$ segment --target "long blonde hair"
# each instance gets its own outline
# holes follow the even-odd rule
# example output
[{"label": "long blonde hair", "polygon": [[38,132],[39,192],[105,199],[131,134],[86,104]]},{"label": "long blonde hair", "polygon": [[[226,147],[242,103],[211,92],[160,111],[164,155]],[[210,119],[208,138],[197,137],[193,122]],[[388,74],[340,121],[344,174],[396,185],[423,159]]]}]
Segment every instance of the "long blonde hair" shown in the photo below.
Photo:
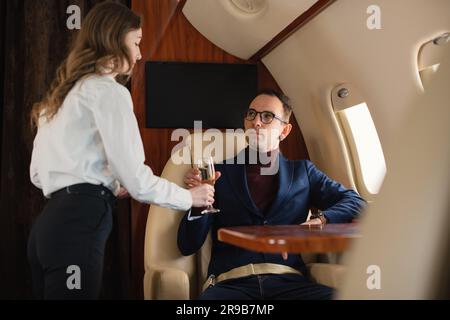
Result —
[{"label": "long blonde hair", "polygon": [[[32,126],[38,127],[40,117],[45,117],[48,122],[56,115],[65,98],[77,81],[87,75],[97,73],[101,70],[112,68],[112,72],[119,73],[118,81],[124,84],[129,80],[129,74],[132,68],[132,61],[125,43],[125,37],[128,32],[141,28],[141,18],[125,6],[120,4],[108,1],[95,6],[84,19],[82,27],[75,40],[68,56],[57,69],[57,74],[43,100],[34,104],[31,113]],[[128,70],[124,72],[124,62],[128,62]]]}]

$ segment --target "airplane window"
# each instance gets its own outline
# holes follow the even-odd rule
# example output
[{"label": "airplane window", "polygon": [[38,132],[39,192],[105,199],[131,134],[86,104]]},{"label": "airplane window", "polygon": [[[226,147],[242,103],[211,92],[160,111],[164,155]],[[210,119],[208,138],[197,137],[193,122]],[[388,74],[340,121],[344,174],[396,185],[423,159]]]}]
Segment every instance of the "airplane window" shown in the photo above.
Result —
[{"label": "airplane window", "polygon": [[356,105],[337,112],[342,124],[349,147],[357,179],[356,183],[360,192],[364,196],[368,196],[377,194],[382,184],[386,171],[386,164],[381,144],[373,121],[369,110],[365,102]]}]

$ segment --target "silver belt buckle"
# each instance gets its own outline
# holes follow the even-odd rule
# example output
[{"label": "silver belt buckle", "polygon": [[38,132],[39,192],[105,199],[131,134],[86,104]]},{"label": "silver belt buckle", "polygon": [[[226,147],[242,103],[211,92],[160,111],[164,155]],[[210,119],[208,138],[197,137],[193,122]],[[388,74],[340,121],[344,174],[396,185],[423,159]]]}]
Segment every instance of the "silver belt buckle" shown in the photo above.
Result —
[{"label": "silver belt buckle", "polygon": [[216,279],[214,274],[211,274],[208,279],[207,284],[208,282],[208,288],[211,284],[213,287],[216,283]]}]

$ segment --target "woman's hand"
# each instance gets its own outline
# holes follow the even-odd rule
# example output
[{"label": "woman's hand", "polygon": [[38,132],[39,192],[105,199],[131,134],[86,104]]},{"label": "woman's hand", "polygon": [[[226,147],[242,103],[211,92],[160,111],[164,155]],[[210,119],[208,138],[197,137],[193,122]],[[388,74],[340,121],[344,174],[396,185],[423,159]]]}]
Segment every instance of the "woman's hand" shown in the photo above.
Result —
[{"label": "woman's hand", "polygon": [[128,192],[125,188],[121,187],[120,186],[119,194],[118,192],[117,199],[122,199],[129,198],[130,196]]},{"label": "woman's hand", "polygon": [[213,204],[214,202],[214,191],[215,191],[213,186],[209,184],[201,184],[188,190],[191,194],[193,202],[192,206],[195,207],[199,207],[201,208],[206,207]]},{"label": "woman's hand", "polygon": [[[201,185],[201,181],[200,172],[197,168],[193,168],[187,172],[184,178],[184,182],[187,187],[190,188],[192,188]],[[215,175],[215,179],[216,181],[220,178],[221,174],[219,171],[216,171]]]}]

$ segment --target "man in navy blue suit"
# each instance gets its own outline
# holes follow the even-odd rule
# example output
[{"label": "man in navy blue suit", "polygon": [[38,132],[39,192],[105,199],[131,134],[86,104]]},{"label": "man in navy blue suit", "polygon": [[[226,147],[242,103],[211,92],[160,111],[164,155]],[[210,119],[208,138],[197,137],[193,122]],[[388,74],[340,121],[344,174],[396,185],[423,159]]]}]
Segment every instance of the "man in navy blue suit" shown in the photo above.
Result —
[{"label": "man in navy blue suit", "polygon": [[[187,212],[180,224],[178,234],[178,247],[183,255],[191,255],[201,248],[209,232],[212,231],[212,249],[208,272],[208,280],[199,299],[331,299],[334,291],[330,288],[316,283],[308,279],[305,265],[300,255],[274,254],[257,253],[218,241],[217,230],[223,227],[257,225],[317,224],[351,222],[359,213],[365,202],[355,191],[347,189],[328,177],[307,160],[294,161],[288,160],[279,152],[279,143],[287,137],[292,127],[289,120],[292,110],[288,97],[272,90],[264,90],[251,103],[245,117],[245,127],[248,138],[249,146],[230,163],[216,164],[217,178],[222,177],[215,183],[215,207],[220,209],[221,213],[200,215],[198,211]],[[193,169],[185,176],[185,182],[190,188],[200,183],[199,170]],[[320,209],[322,214],[306,222],[308,211],[313,207]]]}]

